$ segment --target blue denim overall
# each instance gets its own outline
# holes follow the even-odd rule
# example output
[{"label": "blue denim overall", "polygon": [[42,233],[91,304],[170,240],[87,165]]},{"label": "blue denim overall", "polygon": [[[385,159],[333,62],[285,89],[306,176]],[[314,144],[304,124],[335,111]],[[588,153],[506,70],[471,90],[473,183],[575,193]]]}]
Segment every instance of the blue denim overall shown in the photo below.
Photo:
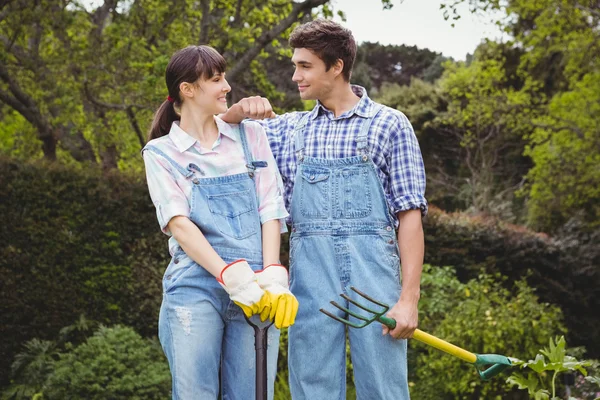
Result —
[{"label": "blue denim overall", "polygon": [[[254,330],[247,323],[240,308],[231,301],[228,295],[210,273],[195,262],[179,247],[173,256],[164,274],[163,283],[163,298],[159,319],[159,339],[169,362],[172,378],[172,399],[191,400],[217,399],[219,392],[219,368],[221,373],[221,392],[223,400],[247,400],[255,397],[255,363]],[[179,165],[156,147],[148,146],[143,150],[152,151],[164,157],[173,165],[174,169],[192,181],[193,186],[190,204],[190,220],[194,222],[221,258],[228,263],[244,257],[255,271],[263,268],[261,223],[258,212],[258,201],[253,177],[257,167],[265,167],[266,163],[262,161],[253,161],[242,124],[240,134],[248,169],[247,173],[211,178],[197,178],[205,173],[193,163],[186,167]],[[273,385],[275,380],[279,338],[279,332],[274,326],[268,330],[268,375],[269,399],[273,399]]]},{"label": "blue denim overall", "polygon": [[[291,204],[292,228],[290,243],[290,269],[291,289],[300,303],[295,325],[289,328],[289,367],[291,392],[293,400],[346,400],[346,326],[322,314],[318,309],[325,308],[344,318],[349,316],[327,304],[331,299],[357,313],[366,313],[339,297],[342,292],[359,301],[365,301],[348,288],[353,286],[377,299],[391,305],[398,301],[401,289],[399,254],[393,220],[374,164],[369,156],[367,138],[373,118],[382,109],[379,105],[372,109],[369,118],[365,118],[357,139],[357,156],[332,160],[304,156],[304,130],[307,120],[307,115],[302,118],[295,129],[295,146],[298,165]],[[362,329],[348,329],[351,356],[358,399],[389,400],[409,400],[407,376],[406,340],[395,340],[388,335],[382,336],[382,324],[374,323]]]}]

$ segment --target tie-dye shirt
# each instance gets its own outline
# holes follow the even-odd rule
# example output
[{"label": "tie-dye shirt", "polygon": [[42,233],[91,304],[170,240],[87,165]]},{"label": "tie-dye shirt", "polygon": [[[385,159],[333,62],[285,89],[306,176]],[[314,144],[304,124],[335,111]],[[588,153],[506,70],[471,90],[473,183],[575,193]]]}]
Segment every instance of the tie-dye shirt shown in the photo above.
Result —
[{"label": "tie-dye shirt", "polygon": [[[232,125],[226,123],[215,116],[219,134],[211,149],[203,148],[198,141],[180,128],[178,122],[173,123],[169,134],[151,141],[147,144],[156,147],[184,168],[191,163],[196,164],[205,174],[198,178],[208,178],[232,175],[247,172],[246,162],[238,130]],[[147,182],[151,198],[156,208],[158,221],[163,232],[170,235],[167,225],[174,216],[190,216],[190,205],[193,183],[174,169],[167,159],[151,151],[144,151],[143,156],[146,169]],[[248,121],[244,124],[249,147],[254,160],[267,161],[267,167],[257,169],[254,177],[257,191],[258,209],[261,223],[276,219],[281,220],[282,232],[286,232],[285,219],[288,215],[284,205],[282,182],[264,130],[258,123]],[[173,236],[169,240],[169,248],[172,254],[178,244]]]}]

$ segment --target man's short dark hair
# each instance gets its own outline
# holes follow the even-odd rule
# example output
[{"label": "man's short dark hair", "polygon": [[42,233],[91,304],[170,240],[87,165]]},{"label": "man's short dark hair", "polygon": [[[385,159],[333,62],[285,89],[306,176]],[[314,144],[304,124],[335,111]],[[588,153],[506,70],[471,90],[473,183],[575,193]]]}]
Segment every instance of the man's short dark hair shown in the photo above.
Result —
[{"label": "man's short dark hair", "polygon": [[351,31],[332,21],[323,19],[318,19],[296,27],[290,36],[289,43],[292,48],[305,48],[310,50],[316,54],[326,64],[326,70],[328,70],[340,59],[344,62],[342,73],[346,81],[350,81],[351,74],[357,51],[357,46]]}]

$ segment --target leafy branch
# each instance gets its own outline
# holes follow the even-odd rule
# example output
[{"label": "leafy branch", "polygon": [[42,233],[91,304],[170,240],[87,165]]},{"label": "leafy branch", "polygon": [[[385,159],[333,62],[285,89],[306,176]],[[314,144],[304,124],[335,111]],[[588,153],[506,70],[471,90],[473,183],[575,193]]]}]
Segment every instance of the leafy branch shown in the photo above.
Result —
[{"label": "leafy branch", "polygon": [[[569,372],[579,372],[587,377],[587,368],[592,365],[592,361],[579,361],[575,357],[567,355],[565,350],[566,342],[563,335],[560,338],[550,339],[548,347],[541,350],[533,360],[525,361],[518,360],[512,363],[519,366],[522,370],[529,369],[528,373],[524,374],[519,372],[515,372],[507,379],[507,383],[511,386],[516,386],[520,389],[526,389],[531,397],[537,400],[561,400],[556,394],[556,378],[560,373]],[[592,382],[600,383],[600,378],[593,376]],[[553,374],[549,383],[547,379],[547,373]]]}]

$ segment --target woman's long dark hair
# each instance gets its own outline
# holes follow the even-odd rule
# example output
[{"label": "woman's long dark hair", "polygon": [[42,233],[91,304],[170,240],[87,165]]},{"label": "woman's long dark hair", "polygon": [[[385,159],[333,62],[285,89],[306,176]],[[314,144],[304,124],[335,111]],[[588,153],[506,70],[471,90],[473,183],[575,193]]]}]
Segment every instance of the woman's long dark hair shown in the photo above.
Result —
[{"label": "woman's long dark hair", "polygon": [[166,100],[163,102],[156,112],[148,135],[148,141],[168,134],[173,122],[180,119],[179,115],[175,110],[175,105],[181,106],[181,102],[179,86],[183,82],[195,83],[200,77],[204,80],[209,79],[214,75],[218,73],[224,73],[226,68],[226,63],[224,59],[216,50],[209,46],[203,45],[199,46],[189,46],[178,51],[172,56],[167,67],[165,76],[168,94],[172,101]]}]

